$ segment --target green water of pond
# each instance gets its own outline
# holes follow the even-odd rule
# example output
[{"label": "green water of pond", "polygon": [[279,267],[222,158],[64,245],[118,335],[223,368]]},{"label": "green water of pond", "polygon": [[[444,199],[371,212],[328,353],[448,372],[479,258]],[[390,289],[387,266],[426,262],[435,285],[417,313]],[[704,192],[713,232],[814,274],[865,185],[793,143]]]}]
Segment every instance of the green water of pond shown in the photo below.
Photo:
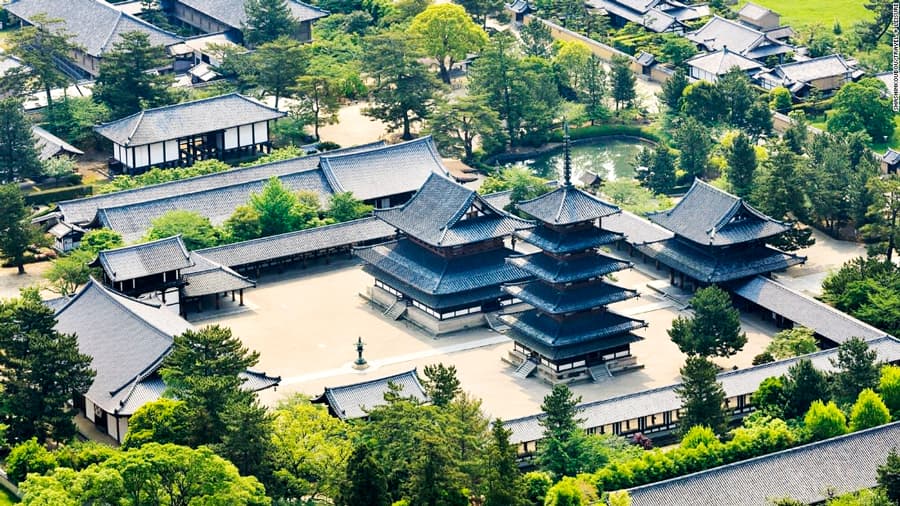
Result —
[{"label": "green water of pond", "polygon": [[[573,145],[571,150],[573,173],[573,179],[577,182],[586,170],[599,176],[604,180],[613,180],[623,178],[633,178],[635,174],[633,162],[640,149],[647,144],[635,139],[599,139],[588,143]],[[561,180],[565,156],[561,148],[548,153],[542,154],[529,159],[509,164],[507,166],[524,165],[530,168],[535,175],[552,180]]]}]

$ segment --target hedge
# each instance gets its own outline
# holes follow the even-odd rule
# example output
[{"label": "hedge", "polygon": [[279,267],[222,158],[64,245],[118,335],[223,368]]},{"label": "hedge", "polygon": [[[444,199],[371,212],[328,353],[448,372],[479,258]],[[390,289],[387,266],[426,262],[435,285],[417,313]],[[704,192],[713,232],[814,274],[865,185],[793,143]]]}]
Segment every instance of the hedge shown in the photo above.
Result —
[{"label": "hedge", "polygon": [[93,185],[81,185],[76,186],[39,191],[28,194],[24,196],[26,205],[44,205],[55,202],[91,195],[93,192]]},{"label": "hedge", "polygon": [[[610,124],[598,125],[570,129],[570,135],[571,139],[576,140],[594,137],[613,136],[617,135],[637,137],[656,142],[660,141],[659,136],[649,128],[635,125]],[[562,140],[560,132],[560,141]]]}]

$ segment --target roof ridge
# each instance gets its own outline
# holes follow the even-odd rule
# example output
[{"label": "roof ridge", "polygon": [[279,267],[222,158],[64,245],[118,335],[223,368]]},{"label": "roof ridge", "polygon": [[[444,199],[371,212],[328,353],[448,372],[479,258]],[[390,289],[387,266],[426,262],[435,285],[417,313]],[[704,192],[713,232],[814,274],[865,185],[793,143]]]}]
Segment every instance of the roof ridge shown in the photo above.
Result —
[{"label": "roof ridge", "polygon": [[360,223],[366,220],[378,220],[378,218],[371,216],[364,217],[353,220],[316,227],[309,228],[280,234],[252,239],[245,241],[206,248],[192,251],[204,257],[207,261],[212,261],[203,254],[212,251],[221,250],[236,246],[242,246],[265,241],[278,237],[284,237],[290,235],[302,235],[327,229],[333,229],[346,226],[353,225]]},{"label": "roof ridge", "polygon": [[137,119],[134,126],[131,131],[127,137],[127,141],[130,141],[132,139],[143,120],[145,112],[146,111],[142,110],[137,114]]},{"label": "roof ridge", "polygon": [[335,387],[324,387],[325,391],[333,391],[353,387],[358,387],[396,378],[403,377],[411,374],[412,372],[413,377],[417,377],[417,367],[410,370],[379,378],[374,378],[366,381]]},{"label": "roof ridge", "polygon": [[98,4],[103,4],[103,7],[107,7],[111,9],[117,13],[115,22],[111,27],[110,31],[104,39],[100,46],[100,52],[104,51],[115,33],[123,14],[120,10],[116,9],[109,4],[105,2],[101,2],[96,0],[92,0]]}]

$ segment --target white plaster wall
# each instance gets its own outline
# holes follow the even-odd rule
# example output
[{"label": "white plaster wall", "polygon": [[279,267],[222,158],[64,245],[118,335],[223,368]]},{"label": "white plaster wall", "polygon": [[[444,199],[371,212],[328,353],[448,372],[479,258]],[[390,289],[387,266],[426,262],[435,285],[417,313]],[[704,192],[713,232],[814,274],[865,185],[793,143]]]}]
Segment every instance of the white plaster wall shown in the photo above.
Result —
[{"label": "white plaster wall", "polygon": [[134,156],[135,158],[134,162],[133,167],[141,167],[149,165],[148,155],[146,146],[136,146],[134,149]]},{"label": "white plaster wall", "polygon": [[224,131],[224,135],[225,149],[232,149],[238,147],[237,128],[230,128]]},{"label": "white plaster wall", "polygon": [[249,146],[253,145],[253,125],[251,124],[249,125],[242,125],[239,127],[240,131],[240,135],[239,138],[241,147],[245,146]]},{"label": "white plaster wall", "polygon": [[165,141],[165,161],[176,161],[179,159],[178,146],[178,142],[175,140]]},{"label": "white plaster wall", "polygon": [[268,141],[268,133],[267,122],[258,122],[253,125],[255,133],[255,137],[256,143],[260,143]]},{"label": "white plaster wall", "polygon": [[150,145],[150,164],[155,165],[164,163],[163,147],[163,143],[154,143]]}]

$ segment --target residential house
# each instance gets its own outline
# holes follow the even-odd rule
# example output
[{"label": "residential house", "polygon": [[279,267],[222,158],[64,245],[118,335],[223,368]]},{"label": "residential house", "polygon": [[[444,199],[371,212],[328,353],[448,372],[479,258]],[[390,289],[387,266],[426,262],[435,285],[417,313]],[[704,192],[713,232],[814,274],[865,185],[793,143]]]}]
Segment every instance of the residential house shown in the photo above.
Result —
[{"label": "residential house", "polygon": [[725,47],[717,51],[709,53],[701,53],[685,61],[685,63],[689,68],[689,77],[698,80],[703,80],[714,83],[723,75],[735,67],[746,73],[749,77],[765,67],[759,62],[741,55]]},{"label": "residential house", "polygon": [[[178,20],[204,33],[218,33],[225,32],[230,34],[240,41],[244,41],[244,31],[247,25],[247,15],[245,9],[245,0],[163,0],[163,8]],[[310,42],[312,38],[312,23],[316,20],[327,16],[329,12],[298,0],[287,0],[286,4],[298,25],[293,37],[302,42]]]},{"label": "residential house", "polygon": [[689,33],[685,36],[697,45],[702,51],[713,52],[726,48],[742,56],[765,63],[771,60],[782,62],[794,49],[777,38],[771,35],[741,23],[717,16],[713,16],[702,28]]},{"label": "residential house", "polygon": [[603,9],[609,16],[614,26],[623,26],[629,22],[640,25],[651,31],[659,33],[668,32],[683,33],[687,22],[696,20],[710,15],[709,5],[703,4],[687,4],[674,0],[587,0],[590,6],[597,9]]},{"label": "residential house", "polygon": [[780,26],[780,15],[769,9],[748,1],[738,12],[738,20],[743,23],[755,29],[762,31],[770,30]]},{"label": "residential house", "polygon": [[71,53],[71,66],[66,62],[58,62],[65,72],[75,75],[80,74],[95,78],[99,73],[100,63],[104,54],[108,53],[121,38],[122,34],[136,31],[146,34],[152,44],[164,46],[172,61],[171,68],[177,71],[185,69],[191,64],[192,52],[182,44],[182,39],[175,34],[165,31],[130,14],[118,10],[103,0],[16,0],[3,7],[15,18],[25,24],[32,24],[36,16],[41,14],[61,22],[52,24],[52,30],[64,31],[72,37],[72,42],[78,47]]},{"label": "residential house", "polygon": [[776,65],[772,70],[763,70],[755,75],[755,80],[764,88],[770,90],[779,86],[789,89],[794,96],[798,98],[806,97],[813,88],[825,96],[831,95],[848,82],[855,81],[864,75],[864,71],[857,68],[838,54],[834,54],[785,64]]}]

